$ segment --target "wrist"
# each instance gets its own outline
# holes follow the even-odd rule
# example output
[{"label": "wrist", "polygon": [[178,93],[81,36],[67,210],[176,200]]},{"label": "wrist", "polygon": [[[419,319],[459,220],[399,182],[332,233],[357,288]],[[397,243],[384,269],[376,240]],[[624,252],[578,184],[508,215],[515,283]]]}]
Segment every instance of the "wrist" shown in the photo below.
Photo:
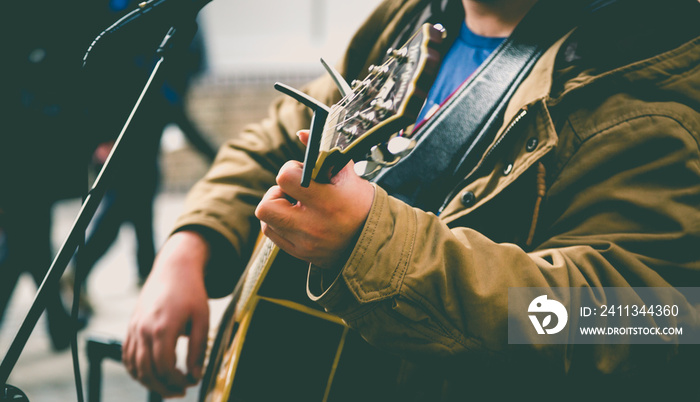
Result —
[{"label": "wrist", "polygon": [[210,256],[210,248],[208,243],[202,235],[194,231],[185,230],[177,232],[170,236],[157,255],[153,270],[160,273],[164,271],[168,273],[175,273],[179,276],[185,276],[204,279],[205,269]]}]

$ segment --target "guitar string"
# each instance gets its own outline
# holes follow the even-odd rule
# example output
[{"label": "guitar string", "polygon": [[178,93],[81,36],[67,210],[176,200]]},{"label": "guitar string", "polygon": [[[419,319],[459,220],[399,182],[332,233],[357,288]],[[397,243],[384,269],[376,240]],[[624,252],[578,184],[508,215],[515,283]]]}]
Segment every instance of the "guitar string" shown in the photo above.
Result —
[{"label": "guitar string", "polygon": [[[361,90],[356,93],[354,91],[351,96],[347,95],[340,100],[336,105],[342,105],[342,107],[335,110],[329,117],[329,119],[335,119],[341,112],[345,111],[346,106],[370,89],[377,90],[375,84],[386,75],[376,73],[365,78],[362,82],[367,81],[367,85],[363,85]],[[335,132],[341,126],[345,124],[356,116],[354,115],[338,122],[332,126],[324,127],[324,133],[328,130],[333,129]],[[396,58],[389,58],[380,67],[387,67]],[[367,105],[371,103],[372,100],[368,100],[363,104],[362,104],[360,109],[365,109]]]},{"label": "guitar string", "polygon": [[[352,102],[369,89],[374,80],[381,78],[377,73],[372,77],[366,77],[364,81],[370,78],[369,83],[371,85],[363,85],[360,91],[351,93],[353,96],[347,95],[340,100],[336,105],[342,105],[342,108],[335,109],[335,111],[328,117],[332,119],[337,117],[340,112],[342,112],[347,105]],[[343,123],[347,121],[346,120],[331,128],[336,128]]]},{"label": "guitar string", "polygon": [[[340,99],[335,105],[339,105],[345,102],[349,103],[354,101],[359,95],[363,94],[366,90],[370,88],[374,89],[373,85],[380,79],[386,75],[383,74],[374,73],[364,78],[363,82],[368,80],[369,78],[368,85],[363,85],[362,89],[358,93],[353,92],[352,95],[347,95]],[[381,64],[378,68],[381,69],[388,68],[390,63],[398,59],[395,57],[390,57]],[[334,113],[329,116],[329,118],[334,118],[344,109],[337,109]],[[349,120],[346,120],[331,128],[335,128]]]},{"label": "guitar string", "polygon": [[[353,92],[351,95],[347,95],[340,99],[335,105],[342,106],[335,109],[326,119],[333,119],[337,118],[339,114],[345,111],[348,104],[352,102],[371,88],[376,90],[378,88],[375,85],[379,80],[386,76],[386,74],[376,73],[372,73],[363,79],[363,82],[367,82],[357,93]],[[356,116],[354,113],[353,115],[331,126],[324,126],[321,134],[324,139],[327,137],[326,132],[332,129],[334,133],[337,133],[339,127],[345,124]],[[379,67],[380,70],[389,69],[389,65],[398,59],[395,57],[388,57]],[[372,100],[367,100],[363,105],[362,103],[360,110],[365,109]],[[407,44],[400,49],[410,48],[412,44]],[[410,54],[410,52],[405,53]]]},{"label": "guitar string", "polygon": [[[343,106],[344,108],[350,103],[356,100],[359,96],[364,95],[366,91],[372,90],[376,90],[377,88],[376,84],[383,78],[385,77],[385,75],[376,73],[372,75],[365,78],[366,84],[362,86],[361,90],[356,93],[353,93],[354,96],[350,97],[346,97],[337,104],[345,103]],[[338,109],[332,117],[336,117],[343,109]],[[382,67],[386,66],[394,60],[390,58]],[[368,100],[362,105],[362,109],[363,108],[372,101]],[[337,124],[334,128],[341,124],[345,123],[347,120]]]},{"label": "guitar string", "polygon": [[[343,144],[339,139],[338,131],[340,127],[357,118],[357,113],[349,114],[348,112],[343,119],[335,122],[331,125],[324,127],[322,134],[322,149],[330,149],[335,146],[339,146],[342,150],[360,136],[352,134],[352,138],[347,142]],[[379,75],[371,78],[364,87],[351,97],[344,99],[345,103],[342,101],[336,105],[341,105],[331,115],[331,119],[335,120],[340,113],[347,113],[347,108],[349,104],[359,97],[363,95],[371,89],[376,90],[375,82],[381,78]],[[357,110],[365,110],[372,101],[366,97],[364,103],[361,103]]]},{"label": "guitar string", "polygon": [[[356,93],[354,92],[353,91],[352,95],[347,95],[342,98],[341,99],[338,103],[339,104],[345,102],[345,101],[352,102],[361,92]],[[376,79],[381,78],[380,74],[371,74],[366,77],[362,80],[364,81],[368,79],[369,78],[370,79],[370,83],[372,83],[372,81]],[[387,67],[389,63],[396,59],[394,57],[386,59],[381,66],[382,67]],[[363,86],[363,90],[367,88],[369,86]]]}]

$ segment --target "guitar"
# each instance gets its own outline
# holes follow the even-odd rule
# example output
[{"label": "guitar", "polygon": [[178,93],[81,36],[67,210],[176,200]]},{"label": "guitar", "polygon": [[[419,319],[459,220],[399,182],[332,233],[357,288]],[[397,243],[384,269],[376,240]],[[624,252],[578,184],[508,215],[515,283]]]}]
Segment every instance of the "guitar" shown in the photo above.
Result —
[{"label": "guitar", "polygon": [[[224,314],[211,350],[200,393],[200,401],[367,401],[369,397],[388,400],[400,360],[370,346],[338,318],[319,309],[305,294],[308,264],[294,258],[282,251],[269,239],[262,236],[253,255],[234,291],[232,300]],[[369,154],[383,152],[376,145],[401,137],[398,132],[415,121],[439,68],[440,58],[439,46],[444,32],[426,23],[403,47],[388,52],[386,60],[379,66],[372,66],[367,77],[348,86],[344,98],[331,108],[322,110],[327,114],[317,150],[307,151],[305,162],[312,180],[325,181],[343,167],[350,159],[358,160]]]}]

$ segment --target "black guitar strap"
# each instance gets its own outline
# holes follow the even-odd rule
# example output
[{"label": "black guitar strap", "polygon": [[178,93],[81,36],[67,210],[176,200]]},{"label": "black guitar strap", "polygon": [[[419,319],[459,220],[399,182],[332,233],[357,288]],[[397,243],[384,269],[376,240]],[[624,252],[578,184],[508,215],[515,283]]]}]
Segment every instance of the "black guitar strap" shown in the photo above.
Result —
[{"label": "black guitar strap", "polygon": [[509,99],[543,53],[557,40],[574,27],[584,17],[616,1],[614,0],[539,0],[508,38],[493,53],[473,75],[415,134],[417,141],[415,149],[392,167],[381,171],[373,180],[392,195],[423,210],[436,212],[450,192],[478,162],[502,123],[503,115]]}]

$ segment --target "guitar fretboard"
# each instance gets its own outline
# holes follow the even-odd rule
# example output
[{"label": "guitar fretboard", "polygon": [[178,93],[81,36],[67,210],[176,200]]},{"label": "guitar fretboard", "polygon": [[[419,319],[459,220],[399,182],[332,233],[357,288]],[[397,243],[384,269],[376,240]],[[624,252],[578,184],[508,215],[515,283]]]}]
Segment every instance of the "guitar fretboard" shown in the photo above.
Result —
[{"label": "guitar fretboard", "polygon": [[240,297],[237,301],[235,315],[239,316],[243,310],[249,309],[249,303],[253,294],[257,291],[262,281],[260,279],[265,273],[270,266],[275,257],[275,255],[280,249],[268,238],[264,236],[262,243],[259,247],[259,251],[249,265],[243,286],[241,290]]}]

